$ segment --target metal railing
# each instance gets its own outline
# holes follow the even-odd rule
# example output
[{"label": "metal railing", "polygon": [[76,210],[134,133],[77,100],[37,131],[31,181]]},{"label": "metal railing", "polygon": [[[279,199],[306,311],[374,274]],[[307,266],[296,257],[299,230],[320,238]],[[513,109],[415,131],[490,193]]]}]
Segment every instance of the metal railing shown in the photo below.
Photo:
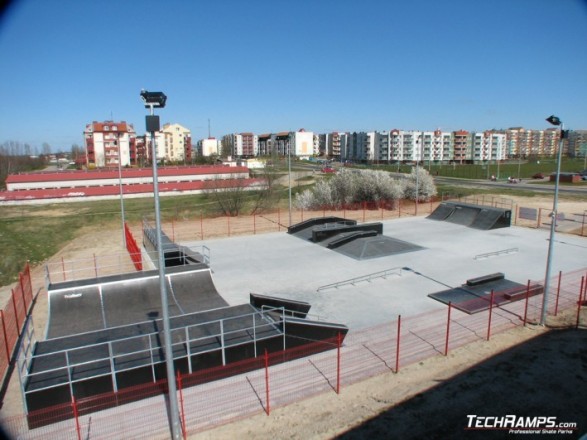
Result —
[{"label": "metal railing", "polygon": [[[152,340],[159,338],[159,332],[155,332],[72,348],[34,356],[32,349],[34,345],[34,335],[30,335],[25,338],[24,349],[22,349],[18,358],[18,368],[22,394],[26,412],[26,395],[48,389],[68,385],[73,396],[73,383],[110,375],[114,392],[118,389],[117,374],[123,372],[151,366],[153,381],[157,382],[154,365],[164,361],[158,353],[162,349],[161,345]],[[283,333],[283,341],[285,350],[285,324],[281,331],[270,314],[277,312],[284,323],[286,314],[290,312],[283,307],[275,307],[227,318],[213,320],[184,327],[172,329],[172,339],[176,341],[172,345],[172,352],[175,347],[185,348],[185,354],[175,359],[187,358],[189,374],[192,372],[191,356],[221,350],[222,364],[226,366],[226,349],[246,344],[253,343],[255,358],[258,354],[257,349],[258,342],[279,336]],[[56,373],[66,376],[68,380],[52,385],[39,387],[32,390],[26,390],[27,384],[36,377]],[[58,357],[62,356],[66,365],[33,373],[29,373],[29,367],[33,362],[49,357]],[[71,361],[79,351],[91,349],[107,348],[108,356],[103,356],[84,362]],[[102,369],[105,362],[109,365],[108,370],[79,378],[73,378],[75,368],[94,366],[96,370]],[[117,354],[113,347],[120,344],[129,345],[133,343],[147,348]],[[229,321],[248,319],[252,321],[252,325],[241,327],[235,330],[226,330]],[[140,356],[150,359],[148,363],[142,362],[138,365],[124,367],[125,359]],[[247,336],[247,341],[227,343],[231,335]],[[205,336],[190,337],[190,331],[199,328],[204,328]],[[216,346],[192,351],[192,345],[199,343]],[[259,333],[270,329],[270,334],[265,336]],[[195,316],[206,312],[196,312],[186,316]],[[217,328],[216,332],[209,331],[211,326]]]},{"label": "metal railing", "polygon": [[332,288],[337,288],[346,285],[355,285],[361,282],[370,282],[375,279],[382,278],[386,278],[387,276],[394,275],[401,276],[402,274],[403,267],[397,267],[369,274],[338,282],[319,287],[316,292]]},{"label": "metal railing", "polygon": [[499,256],[499,255],[515,253],[519,252],[519,248],[515,247],[517,248],[511,248],[497,251],[479,254],[474,257],[475,260],[492,257],[493,256]]}]

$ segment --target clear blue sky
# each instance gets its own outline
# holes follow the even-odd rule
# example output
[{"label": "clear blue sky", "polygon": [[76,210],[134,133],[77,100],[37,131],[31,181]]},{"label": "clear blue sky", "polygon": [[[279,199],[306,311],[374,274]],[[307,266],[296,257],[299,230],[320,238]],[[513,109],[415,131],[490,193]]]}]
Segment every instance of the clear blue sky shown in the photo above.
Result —
[{"label": "clear blue sky", "polygon": [[146,112],[138,96],[141,88],[164,91],[168,95],[167,107],[159,112],[162,122],[177,122],[189,128],[195,141],[207,136],[209,118],[213,137],[244,130],[259,133],[303,129],[316,132],[403,129],[479,130],[517,126],[539,129],[548,127],[545,117],[556,113],[570,129],[587,129],[587,0],[249,0],[161,0],[17,0],[4,14],[0,23],[0,144],[11,139],[40,147],[46,141],[56,150],[69,150],[74,142],[83,146],[82,133],[86,123],[113,118],[133,123],[139,135],[144,132]]}]

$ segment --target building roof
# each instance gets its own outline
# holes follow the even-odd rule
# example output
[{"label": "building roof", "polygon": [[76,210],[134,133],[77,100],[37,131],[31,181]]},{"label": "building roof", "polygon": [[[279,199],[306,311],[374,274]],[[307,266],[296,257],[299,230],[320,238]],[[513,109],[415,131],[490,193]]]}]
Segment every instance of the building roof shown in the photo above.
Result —
[{"label": "building roof", "polygon": [[[9,175],[6,180],[6,184],[33,182],[42,182],[90,180],[111,179],[118,179],[118,169],[98,169],[100,170],[78,171],[42,172],[32,173],[25,173]],[[248,171],[247,167],[230,167],[222,165],[216,165],[212,166],[161,167],[157,169],[160,176],[178,176],[193,175],[212,174],[239,173]],[[122,178],[129,178],[148,177],[152,176],[152,168],[122,168]]]}]

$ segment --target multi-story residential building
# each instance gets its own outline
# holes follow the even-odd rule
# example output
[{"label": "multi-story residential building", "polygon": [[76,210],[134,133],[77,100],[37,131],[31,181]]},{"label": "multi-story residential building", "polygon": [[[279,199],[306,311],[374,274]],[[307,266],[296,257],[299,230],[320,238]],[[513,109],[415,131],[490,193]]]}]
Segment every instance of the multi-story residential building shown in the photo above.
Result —
[{"label": "multi-story residential building", "polygon": [[163,140],[164,152],[164,156],[166,161],[178,162],[191,160],[192,156],[191,134],[190,130],[176,123],[174,124],[165,124],[161,131]]},{"label": "multi-story residential building", "polygon": [[374,134],[374,143],[373,160],[377,162],[388,162],[390,159],[390,136],[389,132],[385,131],[379,132],[375,131]]},{"label": "multi-story residential building", "polygon": [[536,156],[540,157],[545,156],[554,156],[558,150],[558,142],[560,138],[560,131],[555,128],[551,128],[544,130],[539,130],[525,129],[522,127],[513,127],[506,130],[507,153],[508,157],[521,157]]},{"label": "multi-story residential building", "polygon": [[289,148],[291,148],[291,154],[297,157],[301,157],[308,158],[315,154],[314,147],[315,143],[314,136],[314,132],[305,131],[303,128],[297,131],[289,133]]},{"label": "multi-story residential building", "polygon": [[587,157],[587,130],[574,130],[569,132],[568,137],[566,140],[568,143],[568,152],[576,157]]},{"label": "multi-story residential building", "polygon": [[506,148],[506,134],[489,130],[484,132],[476,132],[471,134],[472,146],[472,155],[471,160],[476,161],[505,160],[507,150]]},{"label": "multi-story residential building", "polygon": [[258,155],[263,156],[270,155],[273,150],[273,146],[275,141],[274,134],[269,133],[267,134],[262,134],[258,136]]},{"label": "multi-story residential building", "polygon": [[218,155],[221,151],[221,141],[213,137],[208,138],[200,140],[197,145],[197,151],[199,155],[206,157],[213,155]]},{"label": "multi-story residential building", "polygon": [[453,132],[453,160],[461,163],[465,162],[471,158],[471,137],[470,133],[464,130],[461,130]]},{"label": "multi-story residential building", "polygon": [[252,133],[242,133],[238,134],[231,134],[223,136],[222,141],[223,155],[229,155],[240,158],[250,158],[258,155],[259,149],[258,143],[259,145],[258,137]]},{"label": "multi-story residential building", "polygon": [[128,166],[136,164],[137,157],[135,140],[136,138],[136,133],[132,124],[129,124],[124,121],[111,121],[95,122],[87,124],[84,132],[84,141],[86,153],[86,167],[93,168]]}]

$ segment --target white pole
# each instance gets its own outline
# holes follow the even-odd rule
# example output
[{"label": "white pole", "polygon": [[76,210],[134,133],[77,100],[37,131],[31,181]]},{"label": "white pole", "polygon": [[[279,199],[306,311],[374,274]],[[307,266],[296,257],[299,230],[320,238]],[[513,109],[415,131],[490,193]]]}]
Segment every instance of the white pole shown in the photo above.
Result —
[{"label": "white pole", "polygon": [[554,245],[555,231],[557,218],[558,198],[560,174],[563,143],[564,124],[561,122],[560,127],[561,125],[559,144],[559,148],[557,158],[557,170],[555,178],[555,185],[553,203],[553,207],[551,215],[551,222],[549,242],[544,287],[542,310],[540,324],[544,327],[546,319],[548,303],[548,298],[550,285],[551,269],[552,257]]}]

